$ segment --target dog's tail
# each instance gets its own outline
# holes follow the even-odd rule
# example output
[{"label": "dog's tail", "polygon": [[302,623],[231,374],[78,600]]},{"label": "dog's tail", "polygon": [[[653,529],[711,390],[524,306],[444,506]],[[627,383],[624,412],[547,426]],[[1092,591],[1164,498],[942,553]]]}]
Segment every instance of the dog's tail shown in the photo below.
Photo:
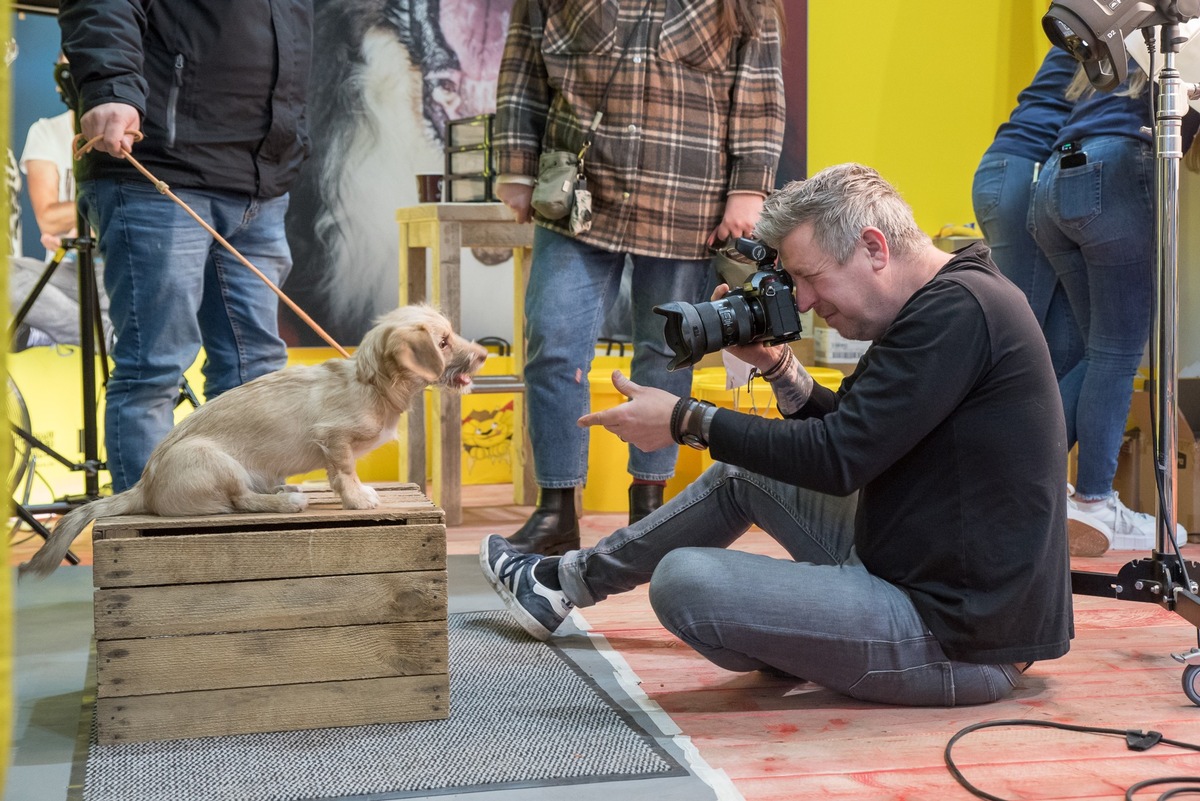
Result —
[{"label": "dog's tail", "polygon": [[19,567],[19,578],[31,574],[39,579],[49,575],[61,564],[73,542],[89,523],[102,516],[143,513],[147,513],[140,485],[136,485],[127,491],[88,503],[71,511],[59,520],[49,538],[30,560]]}]

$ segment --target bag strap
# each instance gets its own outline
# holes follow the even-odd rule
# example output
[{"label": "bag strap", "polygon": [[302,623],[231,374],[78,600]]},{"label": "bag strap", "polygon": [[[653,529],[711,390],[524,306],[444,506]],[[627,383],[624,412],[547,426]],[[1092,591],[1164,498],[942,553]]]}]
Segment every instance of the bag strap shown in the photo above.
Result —
[{"label": "bag strap", "polygon": [[579,171],[582,175],[584,155],[589,148],[602,119],[609,94],[622,63],[622,56],[627,52],[643,22],[649,19],[651,8],[656,0],[647,0],[647,1],[624,43],[609,78],[604,91],[590,124],[585,132],[585,140],[577,156],[579,160]]}]

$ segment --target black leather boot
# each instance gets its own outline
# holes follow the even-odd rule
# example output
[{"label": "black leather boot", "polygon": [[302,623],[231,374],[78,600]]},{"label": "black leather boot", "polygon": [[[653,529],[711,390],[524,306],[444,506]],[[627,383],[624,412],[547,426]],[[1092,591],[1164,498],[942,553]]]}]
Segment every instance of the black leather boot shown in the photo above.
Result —
[{"label": "black leather boot", "polygon": [[641,520],[660,507],[663,503],[664,486],[656,484],[632,484],[629,488],[629,524],[631,525]]},{"label": "black leather boot", "polygon": [[553,489],[541,488],[537,507],[523,526],[506,540],[521,553],[536,553],[548,556],[560,555],[580,547],[580,532],[575,507],[575,488]]}]

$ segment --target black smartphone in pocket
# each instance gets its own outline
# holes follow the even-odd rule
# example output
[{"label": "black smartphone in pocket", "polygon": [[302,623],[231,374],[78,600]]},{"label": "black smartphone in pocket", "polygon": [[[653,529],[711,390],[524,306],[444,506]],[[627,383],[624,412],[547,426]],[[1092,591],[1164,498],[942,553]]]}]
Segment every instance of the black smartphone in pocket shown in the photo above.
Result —
[{"label": "black smartphone in pocket", "polygon": [[1087,154],[1074,143],[1066,143],[1060,147],[1059,151],[1063,154],[1060,160],[1060,167],[1066,169],[1083,166],[1087,164]]}]

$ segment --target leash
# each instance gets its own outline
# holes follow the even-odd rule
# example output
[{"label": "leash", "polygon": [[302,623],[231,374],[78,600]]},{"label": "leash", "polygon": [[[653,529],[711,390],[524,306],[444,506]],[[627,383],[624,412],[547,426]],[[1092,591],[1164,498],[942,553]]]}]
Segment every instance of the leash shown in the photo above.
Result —
[{"label": "leash", "polygon": [[[168,185],[156,177],[134,158],[130,150],[126,149],[120,157],[128,161],[151,182],[158,191],[168,197],[181,207],[217,241],[270,288],[281,300],[317,334],[343,357],[349,358],[349,353],[263,273],[206,222],[191,208],[171,191]],[[84,154],[93,150],[95,143],[103,139],[102,135],[85,142],[82,134],[77,134],[73,141],[73,154],[76,161]],[[143,138],[142,131],[126,131],[133,136],[135,143]]]}]

